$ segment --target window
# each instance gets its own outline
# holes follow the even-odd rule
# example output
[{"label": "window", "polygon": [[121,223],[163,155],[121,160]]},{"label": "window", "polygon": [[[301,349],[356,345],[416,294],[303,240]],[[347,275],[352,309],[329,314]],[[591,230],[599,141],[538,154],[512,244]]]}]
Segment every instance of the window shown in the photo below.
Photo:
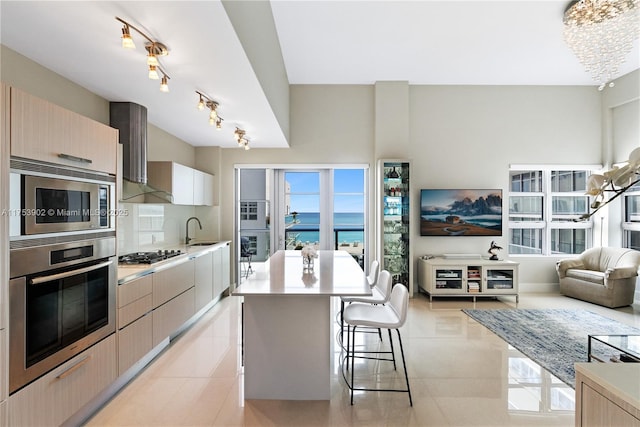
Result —
[{"label": "window", "polygon": [[623,247],[640,250],[640,185],[636,185],[626,192],[624,196],[624,220],[622,224],[623,236]]},{"label": "window", "polygon": [[241,221],[256,221],[258,218],[258,206],[257,202],[240,202],[240,217]]},{"label": "window", "polygon": [[560,170],[540,167],[532,170],[513,168],[510,173],[509,214],[509,251],[510,255],[523,254],[550,255],[559,254],[578,254],[591,246],[592,221],[577,222],[573,221],[589,210],[589,197],[585,195],[586,185],[590,170],[569,168]]}]

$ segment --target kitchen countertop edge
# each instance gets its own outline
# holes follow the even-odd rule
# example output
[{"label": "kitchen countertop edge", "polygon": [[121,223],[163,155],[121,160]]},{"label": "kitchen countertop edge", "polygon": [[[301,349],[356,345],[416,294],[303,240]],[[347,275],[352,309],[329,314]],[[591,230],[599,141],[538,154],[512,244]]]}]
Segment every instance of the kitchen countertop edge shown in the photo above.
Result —
[{"label": "kitchen countertop edge", "polygon": [[144,276],[169,268],[191,259],[196,258],[219,248],[230,244],[229,240],[222,240],[207,246],[190,246],[184,245],[173,249],[178,249],[184,252],[184,254],[162,261],[152,264],[129,266],[118,266],[118,277],[117,284],[121,285]]}]

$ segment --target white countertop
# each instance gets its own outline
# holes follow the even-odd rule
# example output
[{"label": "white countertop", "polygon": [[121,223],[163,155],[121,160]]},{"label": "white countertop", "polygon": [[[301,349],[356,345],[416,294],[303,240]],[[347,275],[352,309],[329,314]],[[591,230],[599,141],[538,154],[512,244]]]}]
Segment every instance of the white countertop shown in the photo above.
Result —
[{"label": "white countertop", "polygon": [[575,363],[575,370],[603,387],[614,395],[636,408],[640,409],[640,363],[585,363]]},{"label": "white countertop", "polygon": [[303,263],[301,251],[279,251],[272,255],[267,264],[265,272],[257,272],[234,291],[233,295],[245,296],[252,295],[272,295],[276,296],[295,295],[340,296],[348,295],[357,296],[368,296],[372,294],[364,272],[350,254],[345,251],[319,250],[318,257],[314,261],[314,270],[310,273],[303,273]]},{"label": "white countertop", "polygon": [[221,241],[206,245],[188,245],[172,246],[171,249],[180,250],[183,255],[176,256],[163,261],[151,264],[121,265],[118,266],[118,284],[122,284],[126,282],[140,277],[149,274],[174,266],[180,263],[204,254],[221,246],[228,245],[231,241]]}]

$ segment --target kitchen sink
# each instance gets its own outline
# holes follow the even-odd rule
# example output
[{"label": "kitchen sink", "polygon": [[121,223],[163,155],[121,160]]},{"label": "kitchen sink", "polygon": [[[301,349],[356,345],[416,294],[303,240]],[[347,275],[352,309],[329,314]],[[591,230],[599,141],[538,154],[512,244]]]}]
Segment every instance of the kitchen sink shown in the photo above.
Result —
[{"label": "kitchen sink", "polygon": [[213,245],[219,242],[197,242],[195,243],[191,243],[187,246],[208,246]]}]

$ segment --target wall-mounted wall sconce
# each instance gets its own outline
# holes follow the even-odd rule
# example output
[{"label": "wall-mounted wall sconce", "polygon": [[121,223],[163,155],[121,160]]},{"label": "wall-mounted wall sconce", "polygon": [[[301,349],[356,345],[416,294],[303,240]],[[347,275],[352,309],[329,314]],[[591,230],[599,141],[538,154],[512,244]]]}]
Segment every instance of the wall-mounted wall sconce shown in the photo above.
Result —
[{"label": "wall-mounted wall sconce", "polygon": [[197,110],[204,110],[205,107],[209,109],[209,124],[213,126],[215,125],[216,129],[219,130],[222,128],[222,122],[224,119],[220,117],[217,110],[220,104],[201,92],[196,90],[195,92],[199,95],[199,100],[197,106]]},{"label": "wall-mounted wall sconce", "polygon": [[160,66],[158,59],[161,56],[167,56],[169,51],[166,45],[156,40],[152,39],[143,32],[131,24],[118,17],[114,18],[123,24],[122,33],[122,44],[123,48],[131,49],[135,49],[135,44],[131,35],[131,29],[135,30],[135,31],[147,40],[145,47],[147,54],[148,75],[150,79],[156,80],[160,79],[158,72],[159,70],[162,75],[160,90],[163,92],[169,92],[168,81],[170,78],[164,70]]}]

